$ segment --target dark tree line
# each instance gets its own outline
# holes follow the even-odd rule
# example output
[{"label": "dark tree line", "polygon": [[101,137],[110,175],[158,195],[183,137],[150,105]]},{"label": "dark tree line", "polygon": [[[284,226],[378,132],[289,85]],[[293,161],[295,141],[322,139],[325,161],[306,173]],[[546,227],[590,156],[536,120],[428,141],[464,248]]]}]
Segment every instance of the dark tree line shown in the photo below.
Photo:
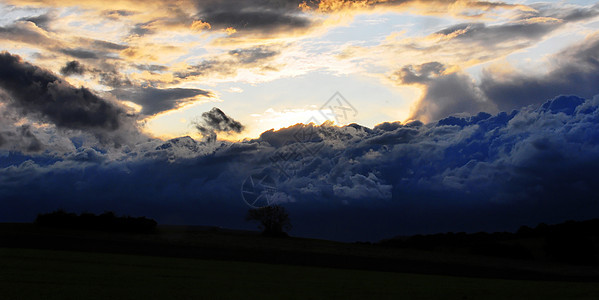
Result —
[{"label": "dark tree line", "polygon": [[155,231],[157,224],[155,220],[144,217],[132,217],[128,216],[118,217],[112,212],[107,212],[97,215],[90,213],[83,213],[79,215],[59,210],[45,214],[39,214],[35,221],[35,225],[46,227],[76,229],[116,232],[150,233]]},{"label": "dark tree line", "polygon": [[[584,221],[570,221],[553,225],[542,223],[533,228],[526,226],[521,226],[517,232],[501,232],[489,233],[483,232],[467,234],[463,232],[457,233],[452,232],[426,235],[417,235],[409,237],[401,237],[383,240],[377,244],[391,247],[414,248],[428,250],[445,249],[449,248],[466,250],[473,254],[521,259],[543,259],[574,264],[595,265],[599,262],[599,219]],[[535,257],[534,252],[530,245],[537,245],[543,253],[543,258]]]}]

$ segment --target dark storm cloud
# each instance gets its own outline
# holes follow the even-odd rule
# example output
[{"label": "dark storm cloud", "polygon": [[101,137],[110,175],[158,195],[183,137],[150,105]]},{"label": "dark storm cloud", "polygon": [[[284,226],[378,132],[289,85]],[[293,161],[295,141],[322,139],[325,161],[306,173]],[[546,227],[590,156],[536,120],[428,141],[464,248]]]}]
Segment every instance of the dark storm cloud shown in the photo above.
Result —
[{"label": "dark storm cloud", "polygon": [[23,61],[18,56],[14,56],[6,51],[0,55],[0,86],[10,96],[9,105],[19,110],[23,115],[32,116],[64,128],[73,129],[107,131],[113,131],[119,129],[127,115],[123,109],[97,96],[85,88],[76,88],[65,82],[50,72]]},{"label": "dark storm cloud", "polygon": [[196,1],[196,6],[198,10],[196,18],[208,23],[214,28],[223,28],[232,27],[239,31],[250,31],[255,30],[261,33],[269,33],[282,30],[303,29],[309,27],[312,23],[309,17],[303,14],[298,7],[301,1],[276,1],[262,0],[240,1],[233,0],[219,1],[201,1]]},{"label": "dark storm cloud", "polygon": [[[579,44],[569,47],[561,52],[554,55],[551,61],[551,69],[548,73],[541,75],[528,75],[519,73],[497,74],[490,70],[483,70],[483,76],[478,84],[468,74],[458,73],[438,75],[438,71],[444,67],[435,62],[416,66],[407,65],[390,77],[401,84],[423,84],[425,88],[424,94],[412,114],[411,119],[438,120],[451,114],[464,113],[475,113],[479,111],[509,111],[533,104],[537,105],[557,94],[575,94],[585,97],[591,97],[599,92],[599,35],[592,35]],[[433,68],[432,72],[426,68]]]},{"label": "dark storm cloud", "polygon": [[223,11],[207,10],[198,16],[214,26],[226,28],[227,27],[231,27],[240,30],[251,30],[256,29],[270,31],[281,27],[300,28],[308,27],[310,23],[308,18],[291,15],[287,13],[282,13],[278,11],[259,10],[251,11]]},{"label": "dark storm cloud", "polygon": [[85,68],[82,64],[77,61],[69,61],[71,62],[67,62],[65,66],[61,68],[60,73],[66,76],[77,74],[75,75],[81,75],[85,73]]},{"label": "dark storm cloud", "polygon": [[197,101],[196,96],[203,96],[208,98],[213,96],[211,92],[209,91],[199,89],[175,88],[162,89],[150,87],[132,87],[128,88],[111,90],[111,93],[121,100],[125,100],[133,102],[142,106],[142,109],[140,113],[147,116],[174,109],[186,103]]},{"label": "dark storm cloud", "polygon": [[205,141],[215,141],[217,136],[216,134],[224,132],[227,133],[233,132],[234,133],[240,133],[245,127],[239,122],[228,116],[221,110],[215,107],[213,107],[210,111],[202,113],[201,120],[195,123],[196,128],[203,136]]},{"label": "dark storm cloud", "polygon": [[545,75],[527,75],[521,74],[497,75],[489,71],[484,73],[479,87],[489,99],[501,110],[508,110],[531,104],[537,104],[556,94],[577,94],[587,98],[599,93],[599,35],[595,35],[588,38],[581,44],[572,46],[554,56],[552,70]]}]

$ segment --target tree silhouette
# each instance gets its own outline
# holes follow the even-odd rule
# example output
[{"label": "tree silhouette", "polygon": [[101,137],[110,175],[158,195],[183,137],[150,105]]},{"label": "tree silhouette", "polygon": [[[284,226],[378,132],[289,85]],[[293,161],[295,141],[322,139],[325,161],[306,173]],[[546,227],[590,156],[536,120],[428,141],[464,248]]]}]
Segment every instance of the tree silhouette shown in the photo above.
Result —
[{"label": "tree silhouette", "polygon": [[267,207],[249,209],[246,217],[246,221],[257,221],[260,223],[259,228],[263,230],[263,235],[270,236],[288,236],[286,232],[292,228],[289,216],[284,207],[277,205],[265,206]]}]

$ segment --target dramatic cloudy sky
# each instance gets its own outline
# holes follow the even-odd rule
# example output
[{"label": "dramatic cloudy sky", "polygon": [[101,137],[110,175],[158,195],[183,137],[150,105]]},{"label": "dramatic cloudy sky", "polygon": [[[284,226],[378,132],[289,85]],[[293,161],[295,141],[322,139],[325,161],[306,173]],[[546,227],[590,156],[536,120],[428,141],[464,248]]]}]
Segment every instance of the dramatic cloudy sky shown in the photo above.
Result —
[{"label": "dramatic cloudy sky", "polygon": [[290,210],[296,235],[353,240],[423,232],[515,229],[518,225],[598,217],[599,116],[599,4],[595,1],[536,1],[410,0],[226,0],[70,1],[0,0],[0,189],[0,221],[30,221],[39,212],[61,208],[72,211],[104,211],[154,217],[161,223],[210,225],[249,228],[243,218],[253,197],[282,204]]}]

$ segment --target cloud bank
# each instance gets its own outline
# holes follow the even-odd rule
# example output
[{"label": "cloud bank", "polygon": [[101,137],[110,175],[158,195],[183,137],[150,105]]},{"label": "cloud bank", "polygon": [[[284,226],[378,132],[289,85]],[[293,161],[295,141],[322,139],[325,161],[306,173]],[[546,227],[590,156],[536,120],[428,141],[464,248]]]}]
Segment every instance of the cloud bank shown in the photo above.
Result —
[{"label": "cloud bank", "polygon": [[[198,142],[188,137],[165,142],[150,140],[125,149],[105,151],[71,140],[72,148],[61,153],[25,155],[18,151],[4,151],[0,171],[0,218],[9,221],[28,221],[40,211],[58,209],[101,211],[109,209],[125,214],[145,215],[156,218],[162,223],[201,224],[246,228],[243,217],[248,208],[241,196],[242,182],[250,175],[270,175],[276,183],[276,199],[289,208],[294,226],[294,234],[343,240],[376,239],[398,234],[443,231],[511,230],[522,224],[594,217],[598,208],[596,171],[599,166],[599,97],[586,99],[575,96],[559,96],[538,107],[495,114],[481,113],[466,117],[448,117],[433,123],[383,123],[371,129],[354,124],[342,127],[325,124],[320,126],[300,124],[279,130],[266,132],[258,139],[234,143],[221,141]],[[239,125],[219,110],[215,109],[202,115],[206,126],[216,130],[241,130]]]}]

